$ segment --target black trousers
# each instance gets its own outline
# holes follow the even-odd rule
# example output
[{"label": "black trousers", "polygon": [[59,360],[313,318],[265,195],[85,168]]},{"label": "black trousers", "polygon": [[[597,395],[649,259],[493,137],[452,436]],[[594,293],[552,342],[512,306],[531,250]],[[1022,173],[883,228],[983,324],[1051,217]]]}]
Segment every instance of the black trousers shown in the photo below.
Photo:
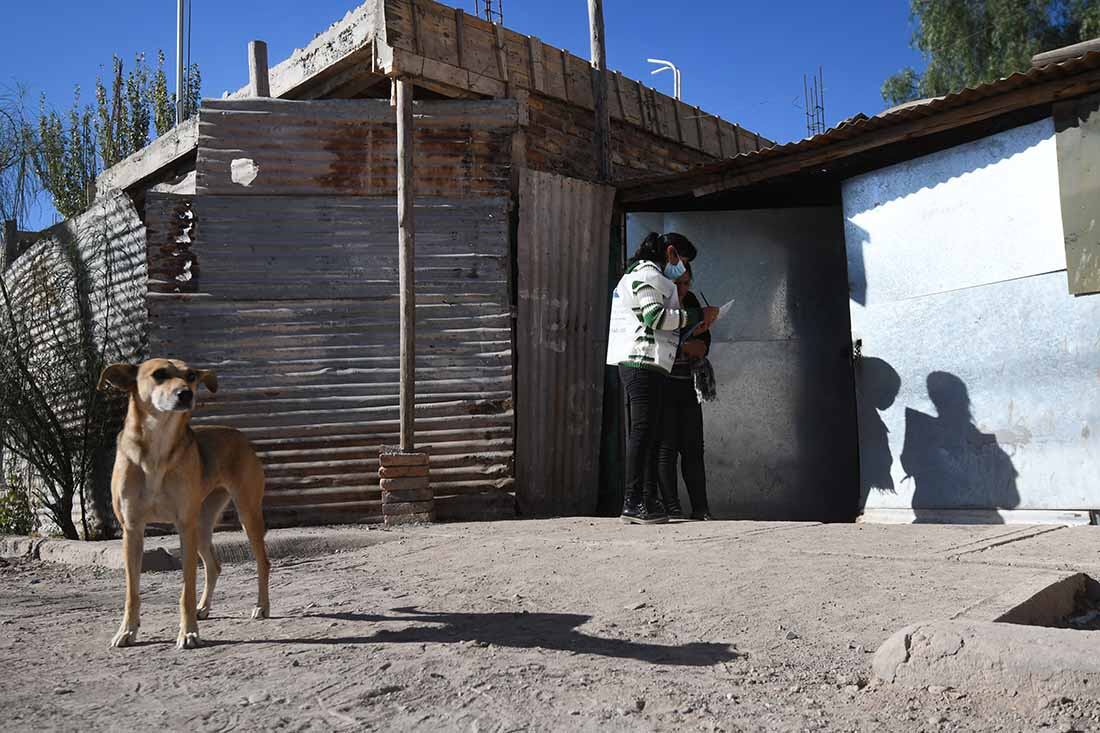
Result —
[{"label": "black trousers", "polygon": [[639,501],[644,495],[656,497],[658,489],[657,466],[657,450],[663,399],[667,376],[652,370],[619,365],[620,378],[624,387],[628,416],[628,428],[625,493],[628,500]]},{"label": "black trousers", "polygon": [[666,378],[664,405],[661,420],[661,432],[658,448],[658,475],[661,494],[666,504],[678,495],[677,466],[679,461],[691,504],[691,511],[697,514],[709,511],[706,493],[706,477],[704,459],[703,421],[701,406],[697,400],[692,380]]}]

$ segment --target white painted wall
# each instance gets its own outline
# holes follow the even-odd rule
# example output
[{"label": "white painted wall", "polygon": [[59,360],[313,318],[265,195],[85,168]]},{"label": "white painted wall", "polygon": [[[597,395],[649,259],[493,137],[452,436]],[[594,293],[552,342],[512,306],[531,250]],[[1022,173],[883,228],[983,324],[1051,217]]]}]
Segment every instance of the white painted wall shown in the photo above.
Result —
[{"label": "white painted wall", "polygon": [[[938,153],[865,174],[844,183],[843,197],[853,339],[860,339],[866,368],[857,373],[862,467],[869,508],[1087,509],[1100,507],[1100,468],[1096,433],[1100,423],[1100,297],[1073,298],[1067,291],[1053,123],[1046,119]],[[911,478],[901,464],[909,432],[908,461],[921,469]],[[891,367],[898,392],[891,402]]]}]

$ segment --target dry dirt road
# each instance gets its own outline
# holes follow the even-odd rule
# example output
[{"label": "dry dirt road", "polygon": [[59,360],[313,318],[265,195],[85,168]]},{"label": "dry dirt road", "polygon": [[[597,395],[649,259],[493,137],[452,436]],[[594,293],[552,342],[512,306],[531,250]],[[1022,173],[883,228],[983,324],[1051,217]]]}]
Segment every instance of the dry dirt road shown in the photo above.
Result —
[{"label": "dry dirt road", "polygon": [[869,683],[871,652],[896,629],[913,621],[947,617],[1036,572],[988,551],[1010,528],[772,524],[741,522],[682,523],[657,527],[625,527],[612,520],[576,519],[435,526],[383,532],[387,541],[354,551],[275,562],[271,586],[273,619],[251,621],[255,577],[250,565],[226,565],[211,619],[199,624],[206,647],[188,652],[175,650],[178,572],[144,574],[141,646],[119,650],[106,648],[120,618],[123,579],[120,571],[69,567],[28,560],[0,560],[0,728],[7,730],[453,730],[478,731],[621,730],[1100,731],[1100,703],[1007,690],[955,689],[911,690]]}]

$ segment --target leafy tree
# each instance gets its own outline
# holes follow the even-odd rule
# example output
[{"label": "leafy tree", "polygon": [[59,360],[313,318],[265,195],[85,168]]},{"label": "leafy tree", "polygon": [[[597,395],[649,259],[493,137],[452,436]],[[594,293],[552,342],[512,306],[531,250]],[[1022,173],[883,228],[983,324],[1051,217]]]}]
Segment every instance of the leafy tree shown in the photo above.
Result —
[{"label": "leafy tree", "polygon": [[970,86],[991,81],[1027,69],[1034,54],[1074,43],[1100,35],[1100,3],[1095,0],[910,0],[911,17],[915,25],[910,45],[921,51],[927,65],[923,73],[907,67],[886,80],[881,91],[884,102],[898,104],[917,98],[939,96]]},{"label": "leafy tree", "polygon": [[35,134],[28,123],[24,105],[24,93],[21,88],[11,92],[0,90],[0,221],[12,220],[21,221],[28,215],[40,191],[39,181],[35,172]]},{"label": "leafy tree", "polygon": [[[94,199],[95,179],[99,172],[114,165],[148,144],[151,122],[159,136],[169,131],[175,123],[175,96],[168,93],[163,51],[157,51],[157,71],[151,76],[143,55],[138,55],[131,70],[124,75],[123,61],[116,56],[113,60],[110,89],[99,76],[96,81],[95,107],[81,107],[77,90],[67,126],[56,112],[48,109],[43,98],[37,133],[32,146],[36,151],[36,172],[43,187],[51,194],[55,207],[62,216],[68,218],[84,210]],[[197,112],[201,96],[201,77],[197,63],[190,66],[185,92],[187,116]]]},{"label": "leafy tree", "polygon": [[174,96],[169,93],[167,79],[164,67],[165,57],[162,50],[157,50],[157,68],[154,75],[150,93],[153,112],[153,119],[157,136],[165,134],[172,129],[175,123]]}]

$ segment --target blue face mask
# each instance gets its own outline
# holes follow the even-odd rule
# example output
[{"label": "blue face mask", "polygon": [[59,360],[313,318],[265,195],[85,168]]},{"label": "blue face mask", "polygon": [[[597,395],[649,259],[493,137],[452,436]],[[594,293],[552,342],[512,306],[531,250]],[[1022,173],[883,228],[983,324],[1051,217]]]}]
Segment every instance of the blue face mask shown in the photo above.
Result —
[{"label": "blue face mask", "polygon": [[675,264],[669,263],[664,266],[663,273],[666,278],[674,281],[686,273],[686,266],[683,259],[679,259],[681,260]]}]

